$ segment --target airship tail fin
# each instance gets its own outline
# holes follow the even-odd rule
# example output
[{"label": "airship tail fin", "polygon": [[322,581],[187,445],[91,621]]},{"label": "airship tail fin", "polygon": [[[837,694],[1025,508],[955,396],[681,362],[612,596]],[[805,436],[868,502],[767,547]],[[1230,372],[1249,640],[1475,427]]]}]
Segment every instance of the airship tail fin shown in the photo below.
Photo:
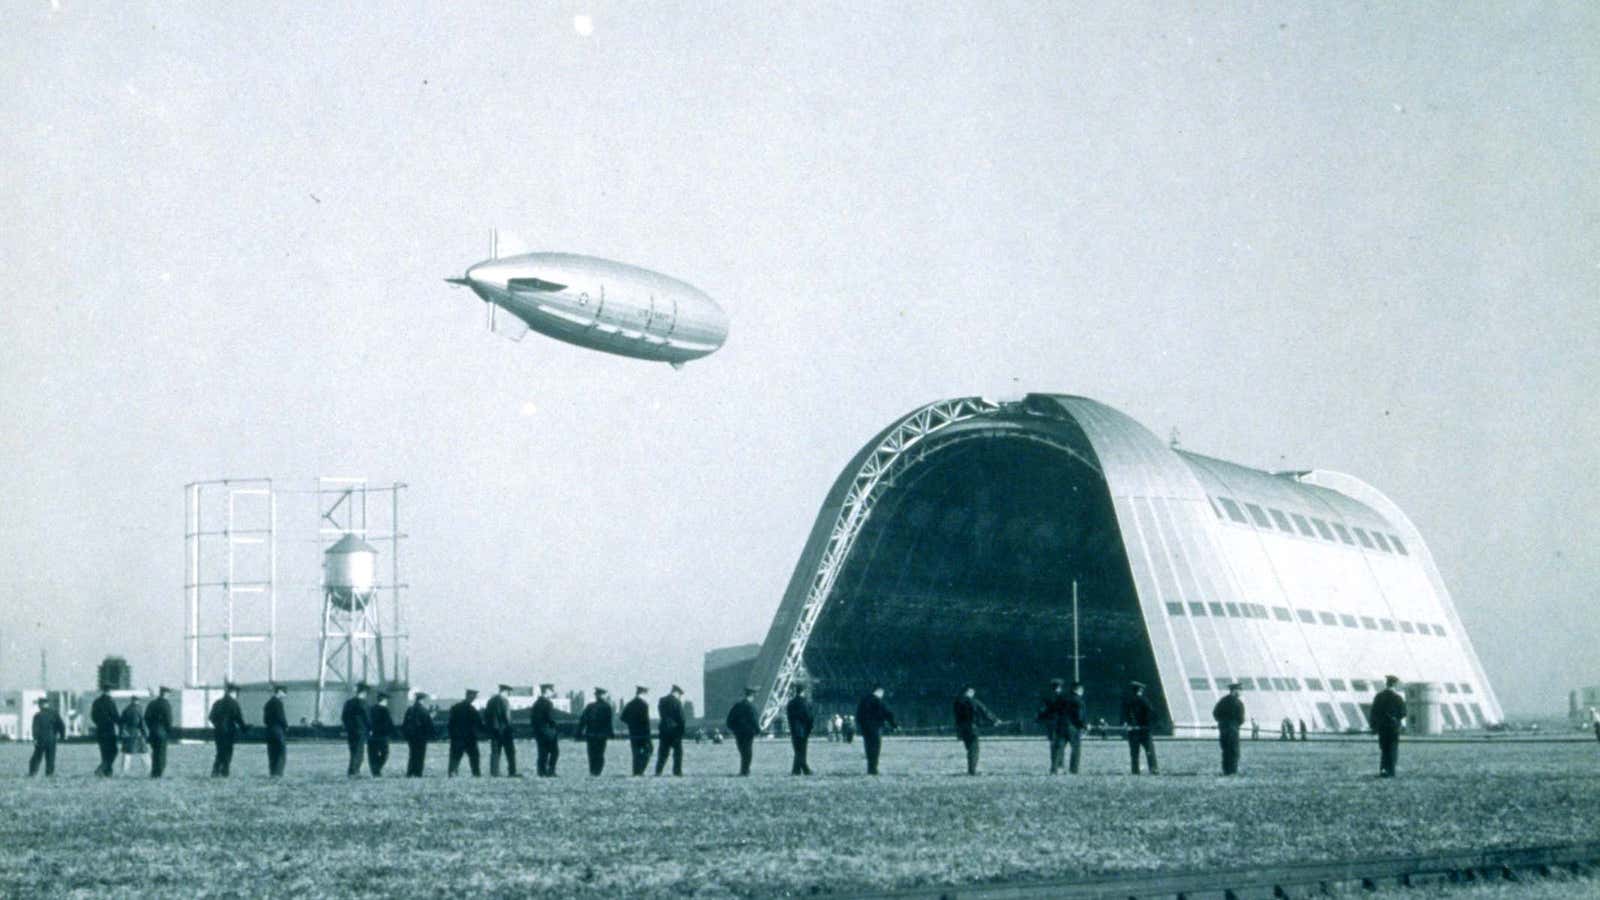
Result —
[{"label": "airship tail fin", "polygon": [[516,256],[530,253],[533,248],[516,233],[508,230],[503,232],[499,229],[491,229],[490,240],[490,260],[499,259],[505,256]]},{"label": "airship tail fin", "polygon": [[503,309],[496,303],[488,302],[488,328],[493,332],[515,342],[520,342],[530,329],[528,325],[519,317]]},{"label": "airship tail fin", "polygon": [[684,367],[684,362],[680,361],[673,361],[668,364],[675,370],[682,370]]}]

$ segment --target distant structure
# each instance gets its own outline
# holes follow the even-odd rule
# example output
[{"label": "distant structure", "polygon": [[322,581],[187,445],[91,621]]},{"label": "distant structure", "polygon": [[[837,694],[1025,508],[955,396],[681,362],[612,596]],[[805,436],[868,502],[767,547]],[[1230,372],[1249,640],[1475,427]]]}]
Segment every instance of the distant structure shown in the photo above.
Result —
[{"label": "distant structure", "polygon": [[106,656],[99,665],[97,671],[97,687],[104,689],[117,690],[127,690],[131,688],[132,677],[131,668],[124,657],[118,656]]},{"label": "distant structure", "polygon": [[736,646],[714,649],[705,654],[703,669],[703,690],[704,714],[707,718],[720,722],[718,717],[725,716],[729,709],[743,697],[742,691],[749,683],[754,664],[761,649],[761,644],[746,644]]},{"label": "distant structure", "polygon": [[1600,709],[1600,684],[1573,689],[1569,694],[1569,708],[1568,712],[1569,724],[1575,727],[1587,727],[1592,723],[1590,709]]},{"label": "distant structure", "polygon": [[1421,535],[1394,502],[1354,477],[1326,471],[1266,472],[1175,448],[1126,415],[1090,399],[1032,393],[1012,403],[969,397],[931,403],[888,425],[851,460],[828,494],[751,673],[766,724],[777,718],[793,681],[806,678],[820,711],[844,711],[872,681],[885,684],[902,724],[947,722],[950,696],[970,681],[1000,717],[1031,720],[1031,705],[1047,679],[1081,672],[1091,717],[1115,721],[1127,682],[1144,681],[1166,732],[1212,734],[1211,707],[1232,680],[1242,682],[1252,716],[1263,722],[1302,720],[1321,731],[1366,730],[1369,705],[1385,674],[1437,686],[1439,728],[1481,727],[1501,720],[1501,709]]}]

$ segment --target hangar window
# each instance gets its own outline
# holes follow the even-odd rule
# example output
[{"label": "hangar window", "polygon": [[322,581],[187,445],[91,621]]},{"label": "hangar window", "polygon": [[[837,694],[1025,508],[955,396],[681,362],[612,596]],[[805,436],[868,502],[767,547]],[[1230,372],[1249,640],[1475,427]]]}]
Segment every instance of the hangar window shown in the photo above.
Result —
[{"label": "hangar window", "polygon": [[1273,613],[1276,619],[1281,621],[1292,622],[1293,618],[1288,608],[1279,606],[1273,608]]},{"label": "hangar window", "polygon": [[1409,555],[1404,545],[1398,537],[1391,534],[1389,538],[1395,549],[1402,555]]},{"label": "hangar window", "polygon": [[1446,682],[1445,687],[1447,692],[1453,694],[1458,692],[1457,686],[1453,683]]},{"label": "hangar window", "polygon": [[1453,729],[1457,727],[1457,723],[1455,717],[1448,704],[1440,704],[1440,710],[1443,719],[1447,726]]},{"label": "hangar window", "polygon": [[1442,625],[1436,624],[1432,625],[1435,634],[1442,637],[1446,635],[1446,632]]},{"label": "hangar window", "polygon": [[1251,517],[1259,527],[1270,528],[1271,524],[1265,513],[1261,507],[1252,503],[1246,503],[1246,507],[1249,512]]},{"label": "hangar window", "polygon": [[1362,720],[1366,723],[1364,727],[1371,728],[1371,723],[1372,703],[1363,703],[1359,705],[1362,715]]},{"label": "hangar window", "polygon": [[1218,690],[1227,690],[1232,682],[1232,679],[1225,677],[1215,677],[1215,685]]},{"label": "hangar window", "polygon": [[1322,611],[1318,613],[1322,625],[1337,626],[1338,622],[1336,617],[1330,612]]},{"label": "hangar window", "polygon": [[1328,527],[1327,523],[1319,518],[1313,518],[1312,521],[1315,526],[1317,531],[1322,538],[1331,541],[1336,539]]},{"label": "hangar window", "polygon": [[1184,608],[1182,603],[1176,602],[1167,602],[1166,607],[1169,615],[1180,617],[1184,615]]},{"label": "hangar window", "polygon": [[1297,514],[1291,514],[1294,524],[1301,534],[1307,537],[1314,537],[1314,533],[1308,521],[1303,515]]},{"label": "hangar window", "polygon": [[1212,616],[1218,617],[1222,617],[1226,615],[1223,605],[1219,602],[1209,602],[1208,605],[1209,610]]},{"label": "hangar window", "polygon": [[1350,727],[1354,729],[1366,729],[1369,725],[1367,720],[1358,706],[1354,703],[1345,702],[1340,704],[1340,708],[1343,712]]},{"label": "hangar window", "polygon": [[1285,691],[1289,690],[1287,679],[1281,678],[1271,678],[1274,690]]},{"label": "hangar window", "polygon": [[1412,623],[1402,619],[1399,623],[1402,632],[1409,634],[1414,633],[1414,627]]},{"label": "hangar window", "polygon": [[1268,618],[1268,612],[1265,606],[1261,604],[1250,604],[1250,608],[1253,616],[1257,618],[1264,619]]},{"label": "hangar window", "polygon": [[1208,496],[1208,503],[1216,516],[1219,519],[1223,518],[1223,514],[1214,501],[1212,501]]},{"label": "hangar window", "polygon": [[1254,679],[1248,677],[1243,677],[1236,679],[1240,684],[1242,690],[1251,690],[1255,689]]},{"label": "hangar window", "polygon": [[1274,690],[1273,680],[1269,677],[1262,677],[1257,680],[1258,689],[1265,691],[1269,691]]},{"label": "hangar window", "polygon": [[1204,603],[1191,601],[1189,604],[1189,611],[1192,616],[1204,617],[1206,614],[1206,608]]},{"label": "hangar window", "polygon": [[1296,611],[1297,615],[1301,622],[1309,624],[1315,624],[1316,620],[1314,614],[1310,611],[1301,609]]},{"label": "hangar window", "polygon": [[1473,690],[1470,684],[1465,683],[1461,683],[1459,686],[1462,693],[1467,694],[1472,694]]},{"label": "hangar window", "polygon": [[1306,689],[1313,691],[1319,691],[1323,690],[1323,684],[1320,679],[1308,677],[1305,681]]},{"label": "hangar window", "polygon": [[1218,499],[1227,513],[1229,518],[1240,523],[1247,523],[1247,520],[1239,506],[1232,499],[1225,497],[1219,497]]},{"label": "hangar window", "polygon": [[1341,523],[1333,523],[1333,527],[1338,534],[1341,541],[1346,544],[1354,546],[1354,542],[1351,537],[1349,532]]},{"label": "hangar window", "polygon": [[1228,602],[1225,604],[1227,616],[1236,618],[1241,616],[1239,607],[1236,602]]},{"label": "hangar window", "polygon": [[1205,677],[1193,677],[1189,679],[1191,690],[1209,690],[1210,686],[1210,682]]},{"label": "hangar window", "polygon": [[1373,617],[1363,616],[1361,618],[1362,627],[1368,630],[1377,630],[1377,622]]},{"label": "hangar window", "polygon": [[1432,633],[1431,627],[1426,623],[1416,621],[1415,626],[1418,632],[1423,635],[1431,635]]},{"label": "hangar window", "polygon": [[1323,723],[1327,730],[1337,732],[1340,726],[1333,707],[1331,703],[1325,702],[1319,702],[1316,707]]},{"label": "hangar window", "polygon": [[1458,714],[1458,717],[1465,727],[1470,727],[1471,723],[1465,704],[1457,703],[1453,705]]},{"label": "hangar window", "polygon": [[1285,514],[1281,511],[1275,508],[1269,508],[1269,512],[1274,522],[1280,531],[1292,534],[1294,533],[1293,528]]},{"label": "hangar window", "polygon": [[1352,529],[1363,547],[1369,549],[1374,549],[1374,545],[1365,531],[1358,527]]},{"label": "hangar window", "polygon": [[1368,690],[1369,686],[1367,681],[1363,679],[1351,679],[1351,689],[1355,691],[1362,692]]},{"label": "hangar window", "polygon": [[1354,616],[1349,614],[1340,614],[1340,621],[1343,626],[1354,629],[1359,628],[1359,624]]},{"label": "hangar window", "polygon": [[1485,726],[1486,722],[1484,715],[1480,706],[1476,703],[1471,703],[1470,707],[1473,713],[1475,723],[1480,727]]},{"label": "hangar window", "polygon": [[1392,632],[1396,630],[1394,621],[1386,618],[1380,620],[1381,629],[1386,632]]},{"label": "hangar window", "polygon": [[1345,691],[1347,688],[1346,682],[1342,679],[1330,679],[1329,684],[1331,690],[1338,691]]},{"label": "hangar window", "polygon": [[1373,531],[1370,536],[1376,543],[1381,551],[1388,553],[1392,552],[1389,544],[1381,532]]}]

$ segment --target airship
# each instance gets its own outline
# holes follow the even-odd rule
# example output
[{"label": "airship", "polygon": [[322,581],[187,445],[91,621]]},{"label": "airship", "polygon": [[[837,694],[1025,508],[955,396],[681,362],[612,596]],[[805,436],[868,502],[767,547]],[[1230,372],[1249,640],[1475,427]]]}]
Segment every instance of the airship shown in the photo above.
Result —
[{"label": "airship", "polygon": [[489,330],[518,341],[530,330],[573,345],[637,359],[667,362],[675,368],[718,350],[728,333],[728,316],[707,294],[684,282],[643,268],[599,258],[567,253],[535,252],[500,257],[497,236],[491,235],[491,257],[468,268],[462,278],[446,278],[447,282],[468,287],[486,303]]}]

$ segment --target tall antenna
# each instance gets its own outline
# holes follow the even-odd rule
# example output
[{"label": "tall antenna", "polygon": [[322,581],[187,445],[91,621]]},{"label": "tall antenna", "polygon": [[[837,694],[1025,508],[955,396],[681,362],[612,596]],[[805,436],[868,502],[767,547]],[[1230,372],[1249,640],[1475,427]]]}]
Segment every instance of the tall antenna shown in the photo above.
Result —
[{"label": "tall antenna", "polygon": [[1072,583],[1072,613],[1073,635],[1073,680],[1081,683],[1080,662],[1082,658],[1079,643],[1079,610],[1078,583],[1075,578]]}]

